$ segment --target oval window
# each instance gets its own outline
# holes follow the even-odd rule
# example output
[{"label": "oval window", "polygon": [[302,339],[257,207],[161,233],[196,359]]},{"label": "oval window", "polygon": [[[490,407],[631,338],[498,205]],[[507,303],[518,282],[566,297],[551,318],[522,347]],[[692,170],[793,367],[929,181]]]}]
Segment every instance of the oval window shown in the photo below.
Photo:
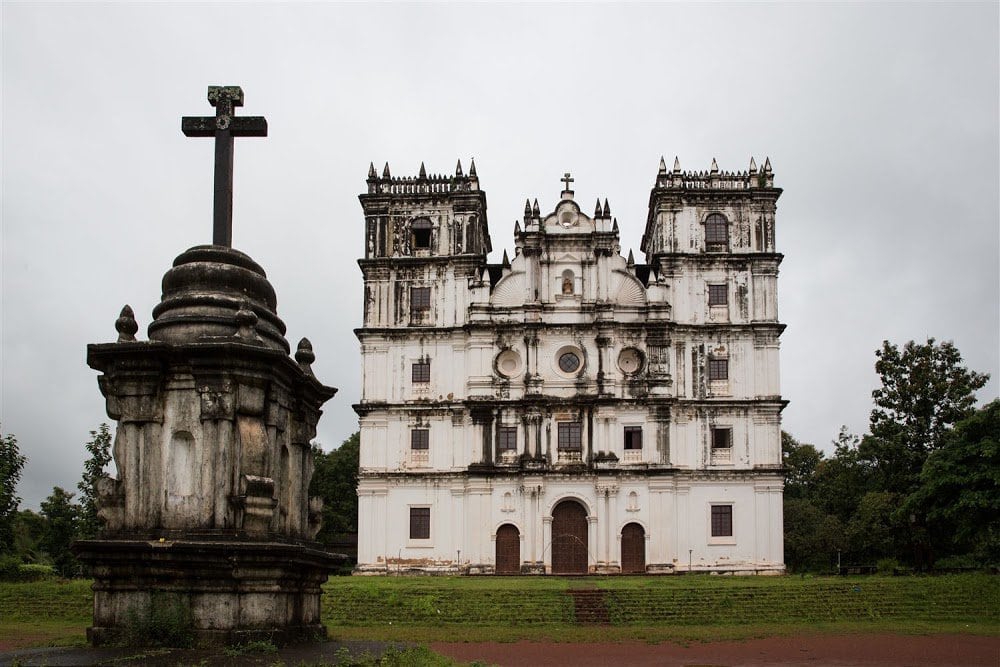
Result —
[{"label": "oval window", "polygon": [[580,368],[580,358],[575,352],[566,352],[560,355],[558,363],[561,370],[567,373],[574,373]]}]

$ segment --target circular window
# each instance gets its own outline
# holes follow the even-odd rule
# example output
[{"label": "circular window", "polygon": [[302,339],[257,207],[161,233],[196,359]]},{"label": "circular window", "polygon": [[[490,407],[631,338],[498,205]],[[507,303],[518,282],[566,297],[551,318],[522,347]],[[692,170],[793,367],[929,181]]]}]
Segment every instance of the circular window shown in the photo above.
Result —
[{"label": "circular window", "polygon": [[563,372],[570,373],[576,372],[580,366],[580,358],[575,352],[566,352],[561,354],[558,361],[559,367]]},{"label": "circular window", "polygon": [[632,347],[623,349],[618,358],[618,365],[621,371],[628,375],[634,374],[640,371],[643,365],[643,358],[642,354],[638,349]]},{"label": "circular window", "polygon": [[502,376],[510,378],[519,375],[521,371],[521,360],[519,355],[515,350],[507,349],[500,353],[496,358],[496,370]]}]

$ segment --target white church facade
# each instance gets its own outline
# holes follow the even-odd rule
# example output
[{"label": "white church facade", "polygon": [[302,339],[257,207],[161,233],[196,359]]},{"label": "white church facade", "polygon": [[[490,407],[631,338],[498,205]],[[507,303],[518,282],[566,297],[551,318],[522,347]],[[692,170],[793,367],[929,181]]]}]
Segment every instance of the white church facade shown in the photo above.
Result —
[{"label": "white church facade", "polygon": [[777,275],[782,256],[775,250],[775,209],[781,190],[774,187],[770,163],[741,172],[685,172],[661,162],[650,196],[640,264],[621,254],[618,225],[605,199],[589,216],[577,203],[568,173],[558,203],[546,214],[529,202],[514,229],[515,257],[491,265],[486,199],[474,167],[445,176],[392,177],[387,166],[380,177],[372,167],[362,201],[366,226],[363,326],[357,330],[363,361],[362,399],[355,407],[360,423],[358,573],[665,573],[689,571],[776,573],[784,571],[780,429],[779,338]]}]

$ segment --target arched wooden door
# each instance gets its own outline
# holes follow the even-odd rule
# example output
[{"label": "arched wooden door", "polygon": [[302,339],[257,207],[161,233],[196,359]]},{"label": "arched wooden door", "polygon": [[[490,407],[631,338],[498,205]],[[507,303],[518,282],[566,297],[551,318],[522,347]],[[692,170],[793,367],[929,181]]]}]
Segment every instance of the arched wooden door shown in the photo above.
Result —
[{"label": "arched wooden door", "polygon": [[622,529],[621,544],[621,574],[645,574],[645,535],[643,527],[637,523],[629,523]]},{"label": "arched wooden door", "polygon": [[551,552],[552,556],[552,574],[588,574],[588,531],[587,512],[579,502],[568,500],[558,504],[553,511]]},{"label": "arched wooden door", "polygon": [[520,551],[520,538],[518,529],[510,524],[506,524],[497,529],[496,542],[496,574],[519,574],[521,562]]}]

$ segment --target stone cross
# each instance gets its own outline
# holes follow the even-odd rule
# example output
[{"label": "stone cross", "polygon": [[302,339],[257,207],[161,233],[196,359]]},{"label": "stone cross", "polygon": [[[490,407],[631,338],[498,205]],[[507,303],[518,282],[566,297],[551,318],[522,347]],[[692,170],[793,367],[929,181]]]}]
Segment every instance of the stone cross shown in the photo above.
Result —
[{"label": "stone cross", "polygon": [[570,184],[576,180],[572,178],[569,172],[566,172],[561,180],[565,185],[564,191],[570,191]]},{"label": "stone cross", "polygon": [[213,244],[232,247],[233,143],[233,138],[250,136],[261,137],[267,136],[267,123],[265,117],[236,117],[234,108],[243,106],[244,94],[240,86],[208,86],[208,100],[216,110],[215,117],[182,117],[182,132],[189,137],[215,137],[215,172],[214,195]]}]

